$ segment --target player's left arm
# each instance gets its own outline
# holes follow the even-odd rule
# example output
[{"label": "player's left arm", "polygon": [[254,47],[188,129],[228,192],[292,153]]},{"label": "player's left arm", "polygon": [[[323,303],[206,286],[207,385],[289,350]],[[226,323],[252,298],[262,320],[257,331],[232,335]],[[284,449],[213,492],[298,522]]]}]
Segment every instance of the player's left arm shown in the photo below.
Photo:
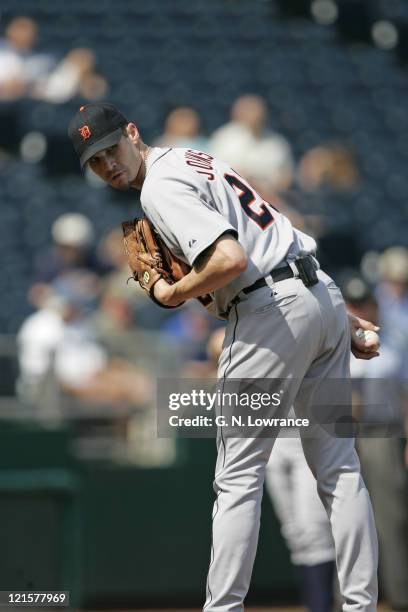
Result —
[{"label": "player's left arm", "polygon": [[212,292],[226,285],[243,272],[247,266],[247,255],[242,247],[232,234],[224,233],[198,256],[190,273],[171,286],[161,278],[156,284],[154,290],[155,299],[168,306],[175,306],[188,299]]}]

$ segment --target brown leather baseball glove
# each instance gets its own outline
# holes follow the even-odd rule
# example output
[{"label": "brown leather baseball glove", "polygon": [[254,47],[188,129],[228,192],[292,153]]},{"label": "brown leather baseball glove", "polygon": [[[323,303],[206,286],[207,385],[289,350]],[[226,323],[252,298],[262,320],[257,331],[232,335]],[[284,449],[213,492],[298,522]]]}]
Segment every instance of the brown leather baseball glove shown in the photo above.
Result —
[{"label": "brown leather baseball glove", "polygon": [[[158,234],[151,223],[146,217],[142,217],[123,222],[122,226],[124,237],[124,245],[133,279],[137,281],[155,303],[164,308],[176,308],[182,304],[175,306],[167,306],[158,301],[154,295],[154,287],[158,280],[163,279],[169,284],[173,284],[182,278],[190,272],[191,267],[176,257],[172,253]],[[197,298],[206,308],[214,301],[209,294]]]}]

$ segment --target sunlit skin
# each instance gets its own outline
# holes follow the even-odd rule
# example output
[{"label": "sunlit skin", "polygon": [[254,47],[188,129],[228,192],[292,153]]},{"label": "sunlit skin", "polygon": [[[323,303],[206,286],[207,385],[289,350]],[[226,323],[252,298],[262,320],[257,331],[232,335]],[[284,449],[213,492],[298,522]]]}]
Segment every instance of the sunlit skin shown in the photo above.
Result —
[{"label": "sunlit skin", "polygon": [[[236,240],[228,236],[222,236],[214,243],[213,248],[203,262],[202,273],[199,267],[181,280],[171,286],[161,278],[154,286],[154,296],[161,302],[170,306],[175,306],[186,299],[207,293],[225,285],[246,269],[247,259],[242,248]],[[127,136],[123,135],[117,145],[112,146],[97,153],[88,161],[88,165],[97,176],[116,189],[125,191],[130,188],[141,189],[146,175],[146,161],[150,148],[142,140],[135,124],[129,123],[125,129]],[[376,326],[369,322],[349,314],[349,320],[351,335],[351,348],[355,356],[361,359],[369,359],[378,356],[377,347],[367,345],[354,333],[359,326],[366,330],[377,330]],[[200,283],[202,277],[207,277]]]},{"label": "sunlit skin", "polygon": [[135,124],[129,123],[125,129],[127,137],[123,135],[117,145],[112,146],[97,153],[88,161],[88,165],[94,173],[107,183],[116,189],[125,191],[131,188],[141,189],[145,176],[146,170],[145,161],[148,154],[149,148],[141,139],[139,132]]}]

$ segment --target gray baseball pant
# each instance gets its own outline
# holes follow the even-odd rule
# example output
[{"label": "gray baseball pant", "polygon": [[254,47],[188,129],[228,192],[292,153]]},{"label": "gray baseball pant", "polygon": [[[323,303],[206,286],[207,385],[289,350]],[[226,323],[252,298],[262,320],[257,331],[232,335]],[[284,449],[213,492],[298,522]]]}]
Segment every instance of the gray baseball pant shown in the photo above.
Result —
[{"label": "gray baseball pant", "polygon": [[334,544],[328,519],[325,510],[317,493],[316,481],[305,460],[299,432],[290,430],[289,437],[278,437],[275,441],[271,458],[267,465],[266,470],[265,486],[271,498],[275,512],[281,524],[281,531],[289,550],[292,564],[311,566],[333,561],[335,557]]},{"label": "gray baseball pant", "polygon": [[[327,379],[345,379],[349,377],[350,337],[347,316],[341,292],[327,275],[319,271],[319,283],[307,289],[299,278],[291,278],[261,289],[246,295],[231,310],[219,366],[219,379],[259,378],[293,379],[287,390],[286,402],[294,406],[297,416],[308,415],[309,406],[325,396],[324,383]],[[265,469],[273,447],[273,438],[254,437],[226,438],[220,429],[217,440],[218,452],[214,484],[216,495],[213,514],[213,536],[204,612],[243,612],[257,547]],[[339,583],[345,612],[357,611],[372,612],[376,610],[378,549],[374,520],[369,496],[361,476],[354,438],[336,437],[315,423],[302,434],[302,444],[306,459],[317,481],[318,492],[328,515],[335,544]]]}]

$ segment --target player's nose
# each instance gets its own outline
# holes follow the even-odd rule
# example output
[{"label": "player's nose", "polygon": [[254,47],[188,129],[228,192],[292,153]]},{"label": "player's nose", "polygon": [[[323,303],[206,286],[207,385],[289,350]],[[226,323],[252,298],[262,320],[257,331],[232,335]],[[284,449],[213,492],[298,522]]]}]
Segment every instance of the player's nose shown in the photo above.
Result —
[{"label": "player's nose", "polygon": [[109,174],[113,174],[114,171],[116,166],[116,162],[111,158],[107,156],[104,160],[104,168],[106,173]]}]

